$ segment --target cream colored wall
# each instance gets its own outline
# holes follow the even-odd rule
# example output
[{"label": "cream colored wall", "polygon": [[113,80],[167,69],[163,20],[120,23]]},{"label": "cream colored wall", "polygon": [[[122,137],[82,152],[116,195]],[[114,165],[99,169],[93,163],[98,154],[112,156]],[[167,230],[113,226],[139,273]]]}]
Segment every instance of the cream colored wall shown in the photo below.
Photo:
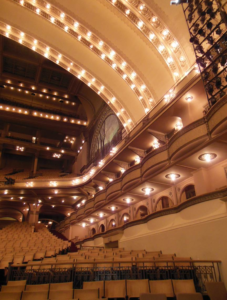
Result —
[{"label": "cream colored wall", "polygon": [[119,247],[123,247],[127,250],[145,249],[151,251],[161,250],[165,253],[175,253],[179,256],[188,257],[190,256],[194,259],[214,259],[222,261],[222,267],[223,279],[227,285],[227,237],[226,233],[227,223],[227,204],[218,199],[192,206],[176,214],[164,216],[150,221],[147,223],[131,227],[124,230],[124,234],[119,241]]},{"label": "cream colored wall", "polygon": [[89,229],[88,227],[83,227],[79,225],[72,225],[71,228],[71,239],[75,238],[77,236],[79,239],[83,239],[85,235],[87,237],[88,237]]}]

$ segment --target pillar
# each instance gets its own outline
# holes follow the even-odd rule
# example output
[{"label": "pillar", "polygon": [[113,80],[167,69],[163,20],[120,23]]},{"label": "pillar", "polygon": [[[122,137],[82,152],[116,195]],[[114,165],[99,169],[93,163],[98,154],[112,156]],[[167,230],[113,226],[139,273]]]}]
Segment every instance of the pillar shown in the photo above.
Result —
[{"label": "pillar", "polygon": [[37,224],[39,219],[39,213],[40,209],[42,206],[42,205],[35,203],[34,204],[36,205],[30,204],[29,205],[29,209],[27,217],[27,220],[29,224]]}]

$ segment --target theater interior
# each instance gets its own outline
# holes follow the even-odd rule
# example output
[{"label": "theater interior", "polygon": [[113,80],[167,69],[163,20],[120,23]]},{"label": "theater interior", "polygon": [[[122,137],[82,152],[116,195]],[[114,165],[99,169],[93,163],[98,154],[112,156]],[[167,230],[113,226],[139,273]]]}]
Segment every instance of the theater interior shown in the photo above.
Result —
[{"label": "theater interior", "polygon": [[0,299],[11,300],[79,299],[84,300],[130,298],[145,300],[176,300],[227,299],[227,103],[227,0],[221,0],[40,0],[1,0],[0,8],[0,287]]}]

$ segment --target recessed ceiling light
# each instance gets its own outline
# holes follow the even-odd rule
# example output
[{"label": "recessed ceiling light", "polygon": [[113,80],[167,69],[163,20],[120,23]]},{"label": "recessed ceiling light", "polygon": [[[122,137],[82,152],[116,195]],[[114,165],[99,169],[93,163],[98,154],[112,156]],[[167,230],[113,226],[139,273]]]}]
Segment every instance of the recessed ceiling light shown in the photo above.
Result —
[{"label": "recessed ceiling light", "polygon": [[135,200],[133,199],[128,197],[122,200],[127,203],[128,204],[129,204],[133,201]]},{"label": "recessed ceiling light", "polygon": [[193,96],[189,96],[191,95],[188,96],[187,95],[185,99],[187,102],[191,102],[193,100]]},{"label": "recessed ceiling light", "polygon": [[149,187],[145,187],[147,188],[142,188],[142,192],[143,191],[145,195],[150,195],[151,192],[155,190],[154,189]]},{"label": "recessed ceiling light", "polygon": [[171,179],[173,181],[177,179],[178,178],[180,178],[180,174],[173,173],[169,173],[171,174],[167,174],[165,177],[168,179]]},{"label": "recessed ceiling light", "polygon": [[217,156],[215,153],[205,153],[199,156],[199,160],[206,162],[209,162],[215,159]]}]

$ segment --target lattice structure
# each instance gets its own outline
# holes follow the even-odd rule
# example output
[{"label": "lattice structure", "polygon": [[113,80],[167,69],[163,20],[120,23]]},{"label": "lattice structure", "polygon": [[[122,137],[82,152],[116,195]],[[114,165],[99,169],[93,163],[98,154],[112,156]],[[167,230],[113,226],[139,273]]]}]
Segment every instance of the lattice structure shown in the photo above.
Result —
[{"label": "lattice structure", "polygon": [[188,0],[189,4],[182,4],[190,35],[190,41],[193,46],[196,58],[196,61],[199,67],[207,95],[209,106],[208,104],[208,109],[212,106],[224,96],[226,95],[227,71],[226,73],[227,59],[227,17],[224,9],[219,0]]}]

